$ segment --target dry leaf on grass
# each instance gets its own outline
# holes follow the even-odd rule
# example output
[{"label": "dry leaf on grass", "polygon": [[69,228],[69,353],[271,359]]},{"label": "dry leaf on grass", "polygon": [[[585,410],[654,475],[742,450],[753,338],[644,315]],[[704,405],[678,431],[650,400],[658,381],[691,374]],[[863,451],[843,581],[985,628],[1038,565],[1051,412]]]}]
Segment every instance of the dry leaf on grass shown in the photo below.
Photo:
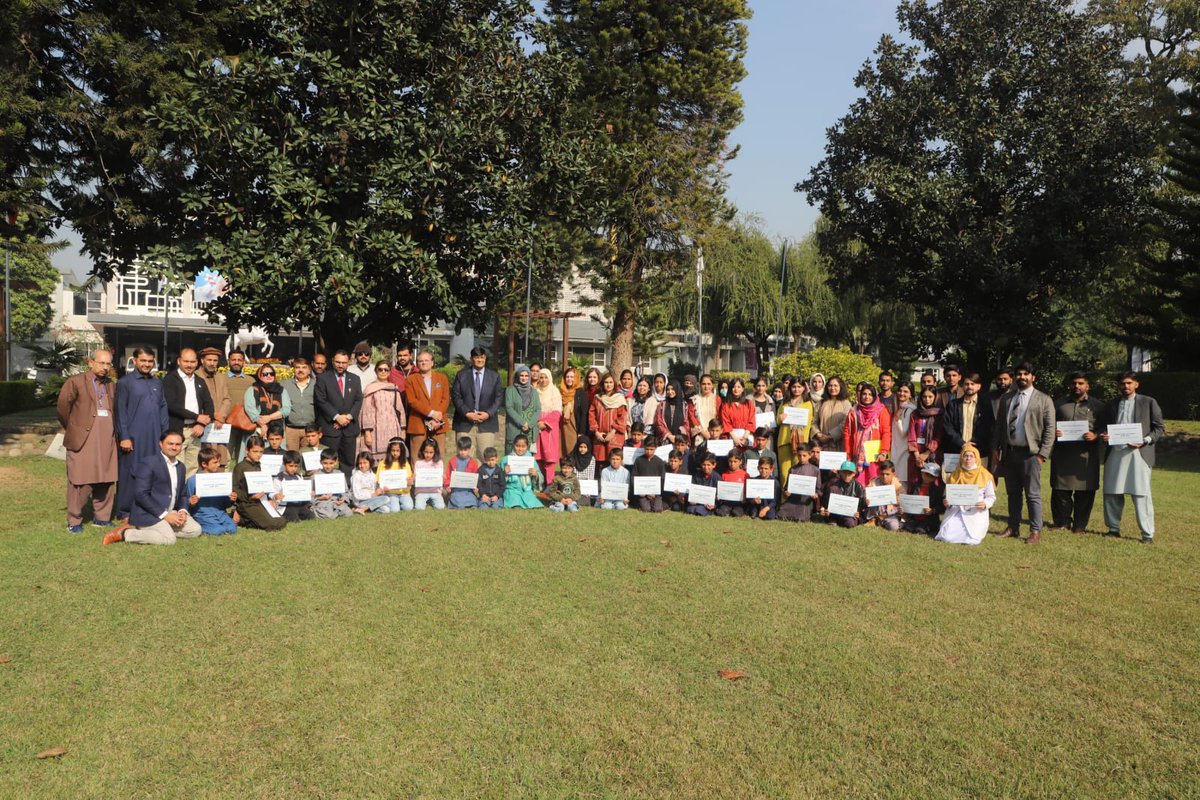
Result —
[{"label": "dry leaf on grass", "polygon": [[1025,563],[1017,565],[1019,569],[1028,569],[1032,568],[1032,564],[1026,563]]},{"label": "dry leaf on grass", "polygon": [[7,658],[0,658],[0,665],[11,663],[11,659]]},{"label": "dry leaf on grass", "polygon": [[722,678],[731,681],[735,681],[750,677],[745,673],[740,671],[728,669],[718,670],[718,675]]},{"label": "dry leaf on grass", "polygon": [[666,547],[670,548],[671,544],[669,540],[660,540],[660,544],[664,545]]},{"label": "dry leaf on grass", "polygon": [[585,537],[579,537],[578,541],[582,543],[582,542],[586,542],[589,541],[590,537],[583,536]]},{"label": "dry leaf on grass", "polygon": [[66,754],[67,750],[62,747],[56,747],[41,752],[36,755],[36,758],[40,759],[55,758],[60,757]]},{"label": "dry leaf on grass", "polygon": [[419,591],[423,593],[429,593],[430,589],[427,587],[421,587]]},{"label": "dry leaf on grass", "polygon": [[659,569],[664,567],[664,564],[662,562],[658,562],[648,567],[637,568],[639,573],[643,574],[647,572],[652,569]]}]

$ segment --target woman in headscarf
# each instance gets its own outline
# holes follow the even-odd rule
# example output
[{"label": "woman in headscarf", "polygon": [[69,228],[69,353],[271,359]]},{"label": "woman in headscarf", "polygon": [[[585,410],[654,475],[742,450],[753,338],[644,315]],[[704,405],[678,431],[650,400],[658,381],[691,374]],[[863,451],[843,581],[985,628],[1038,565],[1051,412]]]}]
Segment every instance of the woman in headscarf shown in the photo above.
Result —
[{"label": "woman in headscarf", "polygon": [[633,395],[635,383],[635,376],[631,369],[625,368],[620,374],[620,378],[618,390],[627,400]]},{"label": "woman in headscarf", "polygon": [[375,365],[375,380],[363,389],[363,400],[360,416],[362,432],[360,451],[370,452],[374,463],[378,463],[386,456],[389,443],[392,439],[405,436],[406,421],[403,392],[389,380],[390,368],[388,360],[380,360]]},{"label": "woman in headscarf", "polygon": [[599,391],[602,377],[600,370],[593,366],[586,370],[581,390],[576,392],[574,400],[574,417],[577,435],[586,435],[591,439],[592,433],[590,426],[590,413],[592,402]]},{"label": "woman in headscarf", "polygon": [[[777,438],[777,455],[779,459],[779,473],[781,481],[785,481],[797,459],[795,454],[800,445],[809,443],[813,423],[816,416],[814,407],[808,396],[808,387],[802,380],[794,380],[789,387],[790,395],[778,409],[778,420],[779,432]],[[783,419],[787,408],[807,409],[807,422],[802,425],[784,423]]]},{"label": "woman in headscarf", "polygon": [[588,423],[594,439],[594,456],[601,465],[607,462],[610,449],[623,447],[628,429],[628,413],[627,398],[618,391],[615,379],[610,373],[603,377],[600,391],[593,400]]},{"label": "woman in headscarf", "polygon": [[534,444],[536,439],[535,430],[541,411],[538,395],[531,383],[531,373],[529,367],[519,363],[514,370],[514,383],[506,389],[505,396],[506,425],[505,432],[505,456],[512,451],[513,441],[518,435],[523,434],[530,439],[531,449],[535,449]]},{"label": "woman in headscarf", "polygon": [[817,413],[816,429],[813,434],[813,438],[823,449],[845,451],[845,419],[852,409],[844,380],[839,376],[832,376],[825,387],[826,395],[820,404]]},{"label": "woman in headscarf", "polygon": [[917,475],[925,464],[930,462],[941,463],[940,446],[944,428],[943,409],[939,403],[936,388],[926,387],[920,391],[917,408],[912,416],[908,439],[908,448],[910,455],[910,475]]},{"label": "woman in headscarf", "polygon": [[661,403],[665,398],[666,387],[669,381],[668,377],[665,373],[660,372],[653,374],[652,383],[652,394],[657,403]]},{"label": "woman in headscarf", "polygon": [[690,402],[697,394],[699,382],[696,376],[692,374],[685,374],[681,385],[684,398]]},{"label": "woman in headscarf", "polygon": [[978,450],[974,445],[967,443],[962,449],[958,467],[947,479],[947,484],[975,485],[981,489],[980,498],[976,503],[968,505],[946,505],[947,511],[935,540],[943,542],[975,545],[982,542],[987,533],[990,519],[990,510],[996,499],[994,478],[982,465],[982,459]]},{"label": "woman in headscarf", "polygon": [[[579,434],[575,413],[575,397],[579,388],[579,372],[574,366],[568,366],[564,371],[562,379],[559,385],[562,407],[561,430],[561,445],[564,452],[571,452],[574,448],[576,439]],[[583,425],[586,429],[586,420]]]},{"label": "woman in headscarf", "polygon": [[908,437],[912,416],[916,409],[916,405],[912,400],[912,387],[907,383],[902,383],[897,386],[895,393],[897,411],[893,417],[892,430],[892,438],[894,454],[893,462],[895,467],[897,478],[906,488],[912,480],[916,480],[918,476],[910,470],[910,459],[906,453],[899,451],[907,449]]},{"label": "woman in headscarf", "polygon": [[730,382],[729,393],[720,408],[720,417],[723,429],[730,434],[737,448],[744,449],[752,445],[755,427],[755,407],[746,392],[744,383],[741,378],[735,378]]},{"label": "woman in headscarf", "polygon": [[650,382],[646,377],[641,377],[636,382],[634,392],[628,401],[629,412],[628,417],[628,424],[631,428],[636,423],[640,423],[648,434],[652,432],[657,406],[657,402],[653,395]]},{"label": "woman in headscarf", "polygon": [[706,374],[700,377],[699,386],[699,392],[691,398],[699,424],[699,432],[704,433],[707,439],[709,430],[708,426],[712,419],[719,418],[721,407],[721,399],[716,395],[714,381],[711,375]]},{"label": "woman in headscarf", "polygon": [[826,379],[820,371],[812,374],[808,380],[808,392],[810,401],[817,407],[825,399]]},{"label": "woman in headscarf", "polygon": [[655,423],[655,432],[661,441],[673,444],[676,438],[682,437],[686,441],[698,428],[699,424],[693,405],[684,397],[682,388],[678,382],[670,381],[667,387],[664,401],[657,405]]},{"label": "woman in headscarf", "polygon": [[887,409],[879,400],[876,389],[871,384],[863,384],[859,389],[857,406],[847,414],[844,429],[844,439],[849,460],[853,461],[857,469],[856,480],[865,487],[878,476],[880,463],[890,459],[892,419]]},{"label": "woman in headscarf", "polygon": [[561,457],[560,428],[563,405],[563,399],[558,389],[553,385],[551,369],[544,367],[539,374],[538,386],[536,387],[540,408],[540,415],[537,425],[537,439],[535,448],[536,458],[543,471],[546,486],[553,480],[555,469]]},{"label": "woman in headscarf", "polygon": [[[275,378],[275,366],[266,363],[257,370],[254,381],[246,390],[243,396],[243,407],[249,419],[257,425],[257,432],[260,437],[266,439],[268,426],[273,422],[278,420],[282,428],[284,419],[291,413],[290,399],[280,383]],[[245,441],[248,437],[243,435],[239,458],[245,458]]]},{"label": "woman in headscarf", "polygon": [[717,385],[717,394],[723,404],[729,397],[731,387],[731,383],[729,379],[721,379]]}]

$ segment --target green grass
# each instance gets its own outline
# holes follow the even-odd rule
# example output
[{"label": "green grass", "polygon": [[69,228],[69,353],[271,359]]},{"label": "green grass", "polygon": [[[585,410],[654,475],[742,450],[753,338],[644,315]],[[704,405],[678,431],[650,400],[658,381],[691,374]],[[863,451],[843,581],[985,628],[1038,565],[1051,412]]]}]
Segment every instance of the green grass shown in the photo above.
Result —
[{"label": "green grass", "polygon": [[[1198,460],[1167,459],[1154,475],[1160,540],[1151,548],[1138,546],[1130,508],[1123,540],[1049,533],[1039,548],[990,537],[980,548],[944,546],[919,537],[875,531],[593,511],[570,518],[545,512],[445,512],[346,520],[184,542],[172,548],[99,545],[99,533],[72,537],[63,531],[62,464],[40,458],[0,462],[0,659],[0,768],[0,797],[858,797],[1192,797],[1200,795],[1200,598],[1194,497]],[[37,760],[34,754],[57,745],[69,750],[61,759]],[[749,674],[737,683],[717,677],[723,667]]]}]

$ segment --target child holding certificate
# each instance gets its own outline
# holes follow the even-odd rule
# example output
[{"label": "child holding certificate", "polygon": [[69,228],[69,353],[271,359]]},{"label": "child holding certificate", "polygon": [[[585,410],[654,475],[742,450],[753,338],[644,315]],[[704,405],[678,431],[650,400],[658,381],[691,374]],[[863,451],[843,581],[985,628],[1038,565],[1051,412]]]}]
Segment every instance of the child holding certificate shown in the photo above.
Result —
[{"label": "child holding certificate", "polygon": [[[410,511],[414,508],[410,491],[413,483],[412,469],[408,463],[407,448],[402,438],[394,437],[388,441],[385,455],[376,469],[376,479],[378,484],[392,501],[392,508],[397,511]],[[397,473],[404,477],[398,478]]]},{"label": "child holding certificate", "polygon": [[[811,446],[799,441],[793,450],[795,462],[782,486],[783,500],[777,513],[777,519],[795,522],[811,522],[813,511],[821,499],[821,481],[820,471],[816,464],[811,462]],[[793,493],[792,489],[796,484],[792,480],[793,476],[812,479],[812,493]]]},{"label": "child holding certificate", "polygon": [[[269,496],[274,486],[270,476],[263,476],[260,463],[264,448],[264,440],[256,434],[251,434],[245,441],[245,458],[235,466],[233,473],[234,490],[237,496],[236,507],[240,525],[270,531],[282,530],[288,521],[276,511],[273,504],[270,511],[263,502],[271,503]],[[257,473],[255,480],[265,480],[264,484],[256,486],[256,491],[250,492],[248,474]]]},{"label": "child holding certificate", "polygon": [[975,503],[950,505],[948,496],[946,502],[948,511],[936,537],[936,541],[973,545],[981,543],[986,535],[990,519],[990,510],[996,499],[994,478],[982,465],[981,455],[973,444],[965,444],[962,450],[959,465],[947,480],[947,495],[951,491],[948,487],[969,486],[979,490],[975,493],[978,498]]},{"label": "child holding certificate", "polygon": [[[705,452],[702,456],[700,471],[693,478],[693,483],[700,486],[711,487],[715,492],[721,479],[716,471],[717,459],[713,454]],[[703,516],[707,516],[715,512],[716,503],[703,504],[689,502],[687,509],[688,513]]]},{"label": "child holding certificate", "polygon": [[633,465],[632,475],[635,479],[639,477],[657,479],[660,490],[660,494],[650,495],[634,495],[639,509],[644,512],[661,513],[664,507],[661,491],[662,484],[666,471],[666,464],[660,459],[655,456],[658,444],[657,440],[653,437],[648,437],[641,443],[645,453],[636,459]]},{"label": "child holding certificate", "polygon": [[560,462],[559,469],[547,486],[547,497],[551,500],[550,511],[555,512],[578,512],[581,495],[579,479],[575,472],[574,464],[570,458],[566,457]]},{"label": "child holding certificate", "polygon": [[[231,534],[236,532],[237,526],[227,511],[237,499],[236,492],[221,496],[199,497],[196,488],[196,474],[187,479],[187,490],[191,516],[201,527],[203,533],[209,535]],[[200,449],[198,456],[199,473],[220,474],[225,472],[220,463],[220,453],[216,449],[207,446]]]},{"label": "child holding certificate", "polygon": [[[863,486],[856,479],[858,469],[854,462],[845,460],[837,472],[837,477],[826,486],[822,511],[828,518],[828,524],[835,524],[844,528],[855,528],[862,518],[862,508],[865,503],[865,494]],[[836,497],[849,498],[852,503],[841,500],[832,500]],[[841,505],[845,505],[845,509],[841,510]]]},{"label": "child holding certificate", "polygon": [[[364,450],[359,453],[356,459],[356,467],[351,476],[351,499],[355,513],[364,514],[369,512],[382,513],[399,512],[399,498],[388,494],[379,486],[371,451]],[[285,468],[288,463],[285,457]]]},{"label": "child holding certificate", "polygon": [[286,500],[283,493],[285,482],[306,480],[302,470],[300,454],[296,451],[286,451],[283,457],[283,471],[274,479],[275,505],[289,522],[305,521],[314,519],[315,515],[312,508],[311,493],[308,499],[300,500]]},{"label": "child holding certificate", "polygon": [[[429,507],[438,510],[445,510],[445,502],[442,496],[442,476],[444,472],[444,465],[441,459],[436,438],[430,437],[421,442],[418,452],[418,457],[414,464],[414,483],[412,491],[413,496],[414,510],[422,511]],[[436,486],[419,486],[421,470],[436,470],[439,476]]]},{"label": "child holding certificate", "polygon": [[[609,454],[609,466],[602,470],[600,478],[601,495],[600,500],[600,508],[607,510],[626,510],[628,506],[628,490],[631,479],[630,473],[623,465],[623,453],[621,449],[613,448]],[[604,497],[605,484],[624,485],[623,500],[614,496]]]},{"label": "child holding certificate", "polygon": [[[902,525],[901,508],[894,503],[882,506],[869,506],[865,515],[868,522],[889,531],[899,531]],[[878,475],[870,481],[869,487],[893,487],[897,498],[903,493],[901,485],[896,477],[894,463],[890,460],[884,460],[878,464],[879,471]]]},{"label": "child holding certificate", "polygon": [[[354,512],[347,497],[348,491],[328,492],[316,494],[313,505],[313,511],[316,519],[330,519],[353,516]],[[337,451],[327,447],[321,454],[321,470],[314,478],[315,482],[321,474],[330,475],[340,471]]]},{"label": "child holding certificate", "polygon": [[[750,475],[742,468],[743,460],[741,453],[733,449],[727,457],[728,468],[720,476],[721,482],[744,484]],[[745,501],[719,500],[715,510],[715,515],[723,517],[730,516],[737,517],[746,516]]]},{"label": "child holding certificate", "polygon": [[686,489],[681,491],[670,491],[665,485],[667,475],[683,476],[690,485],[691,478],[684,464],[683,455],[677,450],[673,449],[668,458],[667,467],[664,477],[663,505],[665,510],[683,512],[687,510],[687,494]]},{"label": "child holding certificate", "polygon": [[[320,454],[324,449],[321,443],[322,434],[319,424],[313,423],[305,426],[303,443],[300,452],[302,460],[303,472],[310,476],[320,470]],[[315,456],[305,456],[313,452]]]},{"label": "child holding certificate", "polygon": [[482,452],[484,464],[479,467],[479,508],[495,509],[504,507],[503,493],[507,477],[499,465],[499,458],[498,453],[494,447],[488,447]]},{"label": "child holding certificate", "polygon": [[[529,444],[528,438],[523,434],[518,434],[513,441],[513,453],[502,459],[501,466],[506,476],[506,481],[503,499],[505,508],[539,509],[544,507],[536,494],[537,489],[541,487],[541,474],[535,463],[526,469],[514,468],[509,462],[513,456],[520,458],[528,456]],[[620,452],[618,447],[613,452]]]},{"label": "child holding certificate", "polygon": [[944,505],[943,496],[944,491],[940,482],[941,466],[935,462],[930,462],[921,469],[919,481],[912,489],[911,494],[927,497],[927,506],[924,514],[906,514],[904,527],[906,531],[932,536],[938,531],[941,511]]},{"label": "child holding certificate", "polygon": [[477,488],[456,488],[451,486],[452,472],[477,474],[480,466],[471,455],[473,444],[471,438],[463,436],[457,440],[457,455],[448,462],[445,480],[445,485],[449,492],[448,505],[450,509],[465,509],[476,508],[478,504]]},{"label": "child holding certificate", "polygon": [[760,520],[772,520],[776,519],[779,494],[779,487],[774,475],[775,461],[773,455],[769,454],[759,456],[757,480],[770,482],[772,486],[772,492],[770,497],[747,497],[746,508],[751,517]]}]

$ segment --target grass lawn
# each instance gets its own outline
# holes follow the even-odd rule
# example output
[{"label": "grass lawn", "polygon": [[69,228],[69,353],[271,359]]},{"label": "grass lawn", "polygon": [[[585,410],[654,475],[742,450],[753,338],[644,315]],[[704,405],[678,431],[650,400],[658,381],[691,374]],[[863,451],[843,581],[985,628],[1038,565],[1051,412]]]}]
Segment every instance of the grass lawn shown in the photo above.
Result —
[{"label": "grass lawn", "polygon": [[[1130,507],[1123,540],[1050,532],[1039,548],[991,538],[978,548],[947,546],[902,533],[587,510],[573,518],[546,512],[435,512],[301,525],[277,534],[242,533],[161,547],[100,546],[98,532],[73,537],[64,532],[63,464],[43,458],[0,461],[0,772],[1,797],[837,797],[1194,797],[1200,795],[1200,542],[1193,508],[1200,458],[1174,456],[1154,472],[1159,535],[1154,547],[1139,546]],[[53,746],[68,750],[62,758],[36,759]],[[742,681],[719,678],[721,668],[745,672]]]}]

